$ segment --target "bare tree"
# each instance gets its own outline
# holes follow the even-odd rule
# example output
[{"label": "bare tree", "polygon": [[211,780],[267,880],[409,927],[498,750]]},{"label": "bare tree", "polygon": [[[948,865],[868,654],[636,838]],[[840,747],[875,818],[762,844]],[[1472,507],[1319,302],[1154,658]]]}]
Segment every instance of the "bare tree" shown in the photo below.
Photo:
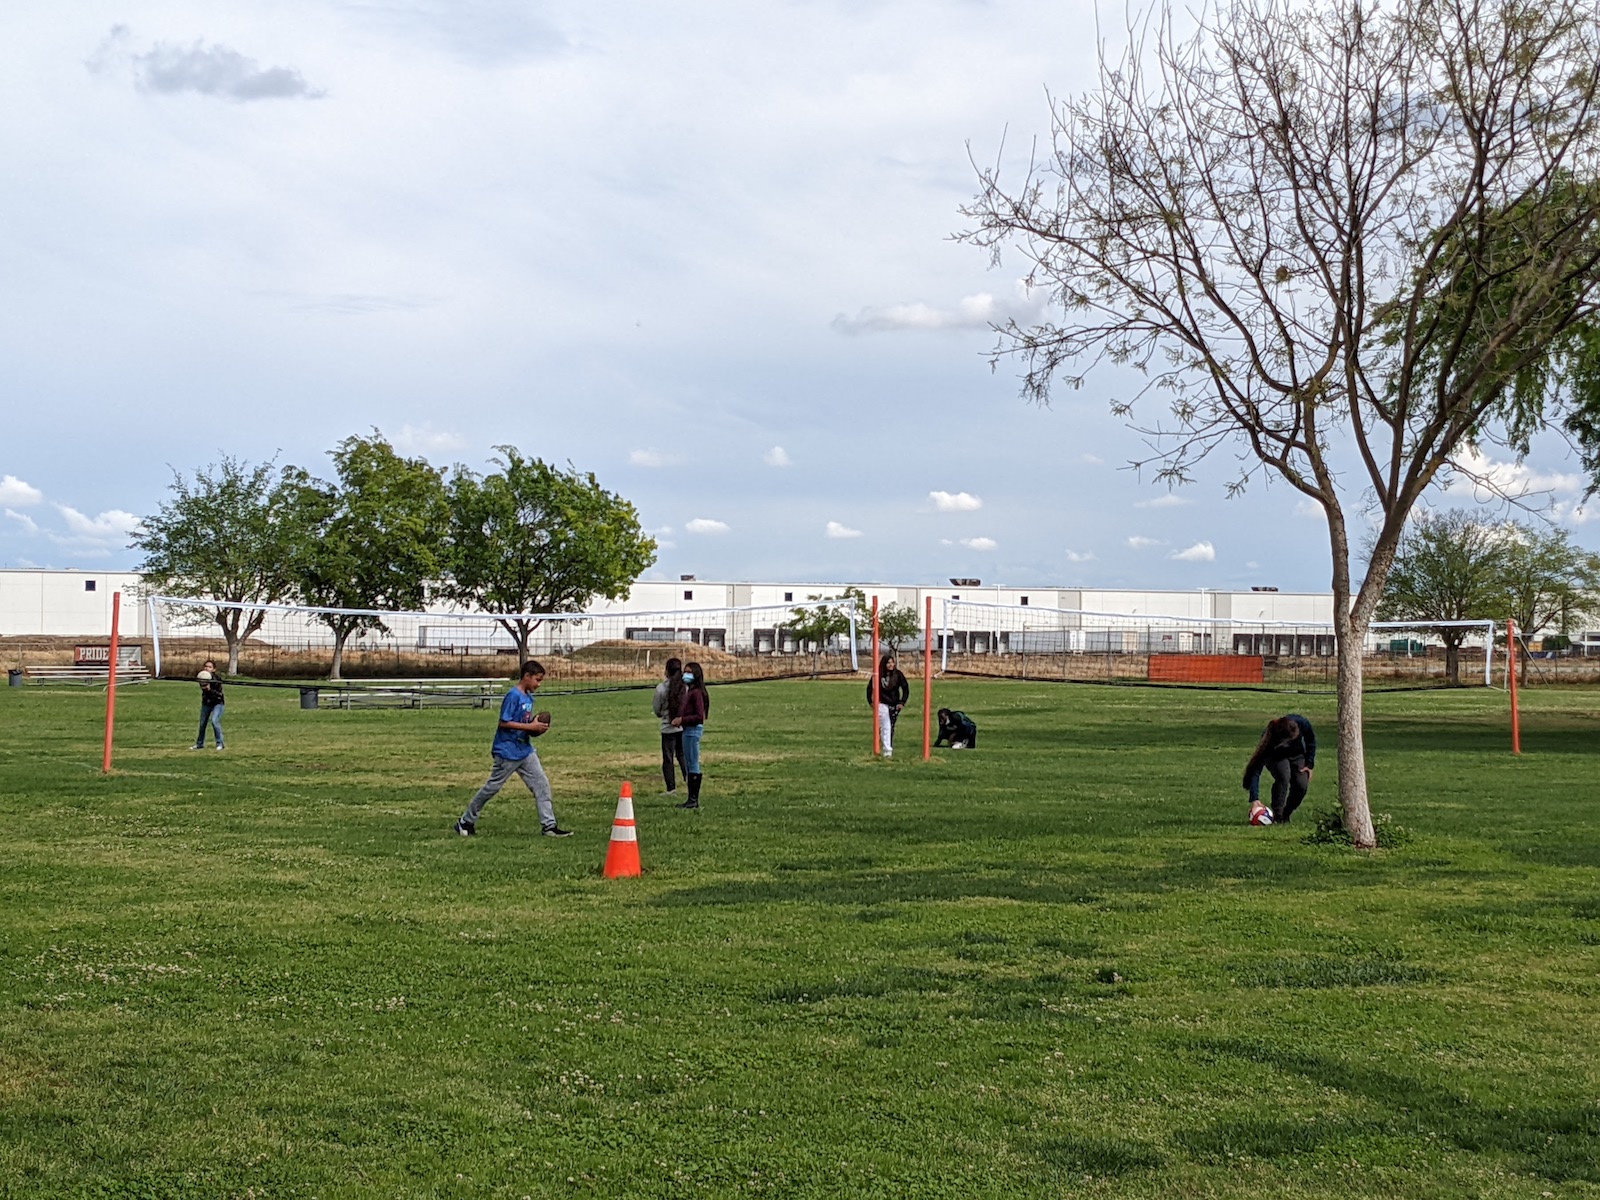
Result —
[{"label": "bare tree", "polygon": [[[964,238],[999,255],[1014,246],[1030,261],[1029,284],[1046,289],[1060,314],[1037,326],[1006,325],[997,354],[1019,354],[1026,365],[1024,395],[1044,403],[1057,383],[1078,387],[1089,368],[1106,361],[1144,373],[1136,393],[1113,404],[1124,415],[1151,389],[1170,395],[1170,417],[1147,425],[1157,476],[1183,482],[1200,456],[1226,443],[1242,450],[1238,489],[1263,472],[1313,499],[1327,515],[1337,635],[1340,795],[1345,825],[1357,846],[1373,847],[1362,734],[1362,648],[1409,512],[1467,447],[1520,443],[1561,395],[1559,372],[1537,371],[1570,331],[1595,319],[1600,267],[1596,102],[1600,97],[1600,14],[1594,0],[1407,0],[1384,6],[1353,0],[1226,0],[1185,37],[1164,12],[1116,60],[1103,56],[1096,90],[1053,108],[1053,144],[1014,182],[998,167],[983,169]],[[1377,526],[1364,582],[1352,584],[1352,519],[1367,510]]]}]

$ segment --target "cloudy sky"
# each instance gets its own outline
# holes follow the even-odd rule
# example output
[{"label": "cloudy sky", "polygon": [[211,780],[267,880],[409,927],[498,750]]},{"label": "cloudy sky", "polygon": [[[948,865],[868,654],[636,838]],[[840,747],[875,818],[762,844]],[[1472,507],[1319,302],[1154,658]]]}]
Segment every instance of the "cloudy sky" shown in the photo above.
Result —
[{"label": "cloudy sky", "polygon": [[[1329,579],[1324,526],[1282,486],[1224,499],[1231,460],[1210,465],[1197,484],[1171,495],[1124,467],[1144,446],[1107,411],[1122,382],[1107,375],[1042,411],[1021,401],[1013,367],[989,368],[990,320],[1035,312],[1017,286],[1018,269],[951,241],[975,182],[969,158],[1022,153],[1048,123],[1047,94],[1085,87],[1096,33],[1087,2],[832,0],[603,5],[512,0],[264,0],[248,5],[182,0],[13,0],[0,11],[0,294],[0,566],[133,566],[127,531],[160,503],[171,477],[228,454],[321,467],[339,438],[378,427],[404,450],[481,469],[497,443],[585,469],[634,501],[663,546],[656,572],[730,578],[931,580],[955,574],[1012,583],[1323,589]],[[1580,542],[1600,549],[1600,520],[1583,522],[1575,464],[1552,442],[1524,466],[1484,464],[1504,476],[1550,489]]]}]

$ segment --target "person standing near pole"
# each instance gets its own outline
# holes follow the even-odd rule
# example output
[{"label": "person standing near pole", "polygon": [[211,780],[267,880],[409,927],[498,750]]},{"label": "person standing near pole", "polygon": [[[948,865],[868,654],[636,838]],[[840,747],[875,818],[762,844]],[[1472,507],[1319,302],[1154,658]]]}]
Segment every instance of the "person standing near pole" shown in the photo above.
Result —
[{"label": "person standing near pole", "polygon": [[682,661],[674,656],[665,663],[665,678],[655,689],[652,706],[654,714],[660,721],[662,772],[667,797],[675,795],[677,787],[674,763],[688,777],[685,764],[683,731],[673,724],[669,701],[673,685],[682,672]]},{"label": "person standing near pole", "polygon": [[910,693],[907,679],[898,668],[895,656],[891,652],[881,655],[876,679],[868,681],[867,696],[869,704],[873,701],[875,684],[877,695],[877,711],[882,757],[889,758],[893,757],[892,740],[893,731],[899,715],[908,701]]},{"label": "person standing near pole", "polygon": [[225,704],[223,684],[216,672],[214,661],[207,659],[197,677],[201,694],[201,713],[197,740],[192,749],[204,750],[207,726],[210,725],[214,732],[215,750],[222,751],[225,747],[222,720]]},{"label": "person standing near pole", "polygon": [[478,819],[484,806],[514,775],[520,775],[535,798],[544,836],[562,838],[571,836],[570,831],[559,828],[555,816],[549,783],[530,738],[544,734],[549,728],[548,715],[534,713],[533,696],[543,680],[546,671],[538,661],[530,659],[522,664],[519,683],[504,698],[492,747],[493,766],[489,779],[475,795],[454,828],[461,837],[475,836]]}]

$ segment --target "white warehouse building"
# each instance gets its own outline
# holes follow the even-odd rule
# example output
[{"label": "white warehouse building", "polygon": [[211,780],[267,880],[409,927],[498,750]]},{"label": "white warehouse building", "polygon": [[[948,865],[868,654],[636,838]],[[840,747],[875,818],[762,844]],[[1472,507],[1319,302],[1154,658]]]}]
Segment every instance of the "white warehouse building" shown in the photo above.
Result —
[{"label": "white warehouse building", "polygon": [[[861,583],[757,583],[707,581],[686,577],[676,581],[639,580],[623,601],[598,601],[587,610],[591,615],[656,614],[669,626],[668,616],[722,609],[772,607],[836,597],[850,585],[858,588],[871,600],[913,606],[920,614],[927,599],[933,599],[935,623],[942,622],[945,603],[1030,607],[1185,620],[1255,621],[1292,624],[1331,624],[1333,610],[1331,593],[1296,593],[1271,590],[1218,590],[1178,591],[984,585],[970,579],[944,585]],[[150,638],[154,632],[142,578],[135,572],[72,570],[0,569],[0,637],[106,638],[110,635],[113,595],[121,594],[120,631],[129,638]]]}]

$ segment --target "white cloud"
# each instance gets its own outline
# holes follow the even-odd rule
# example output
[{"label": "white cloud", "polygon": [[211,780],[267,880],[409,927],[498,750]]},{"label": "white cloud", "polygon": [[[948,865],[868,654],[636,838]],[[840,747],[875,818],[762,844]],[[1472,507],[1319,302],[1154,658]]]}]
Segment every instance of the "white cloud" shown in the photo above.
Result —
[{"label": "white cloud", "polygon": [[1104,459],[1091,453],[1084,453],[1079,455],[1079,461],[1088,465],[1104,465]]},{"label": "white cloud", "polygon": [[1175,493],[1168,493],[1159,497],[1135,502],[1134,507],[1140,509],[1161,509],[1185,506],[1191,503],[1190,499],[1180,496]]},{"label": "white cloud", "polygon": [[631,466],[650,468],[661,468],[669,465],[672,460],[667,456],[653,449],[636,449],[630,452],[628,461]]},{"label": "white cloud", "polygon": [[1139,535],[1134,535],[1126,538],[1126,544],[1133,549],[1146,549],[1164,544],[1161,540]]},{"label": "white cloud", "polygon": [[1037,318],[1043,307],[1043,295],[1034,296],[1019,279],[1010,297],[998,297],[992,293],[982,292],[964,297],[952,308],[940,308],[921,301],[879,307],[871,306],[862,309],[853,317],[841,313],[832,320],[831,326],[835,331],[849,335],[914,330],[984,329],[1014,318],[1025,323]]},{"label": "white cloud", "polygon": [[699,534],[718,535],[728,533],[731,526],[719,520],[702,518],[695,518],[686,523],[685,528],[688,533]]},{"label": "white cloud", "polygon": [[848,539],[862,537],[862,531],[848,527],[839,522],[830,520],[826,525],[826,536],[833,539]]},{"label": "white cloud", "polygon": [[1065,553],[1066,561],[1073,563],[1084,563],[1096,560],[1093,552],[1081,553],[1069,549]]},{"label": "white cloud", "polygon": [[966,492],[930,491],[929,496],[937,510],[943,512],[974,511],[982,508],[982,499]]},{"label": "white cloud", "polygon": [[792,465],[792,460],[784,448],[780,446],[774,446],[763,455],[763,461],[767,466],[777,468],[785,468]]},{"label": "white cloud", "polygon": [[994,550],[997,545],[996,540],[987,537],[962,538],[960,544],[974,551],[986,552]]},{"label": "white cloud", "polygon": [[1523,462],[1497,461],[1477,450],[1470,450],[1456,457],[1454,465],[1474,490],[1475,498],[1482,502],[1499,498],[1522,499],[1541,493],[1554,495],[1581,493],[1589,482],[1580,474],[1540,471]]},{"label": "white cloud", "polygon": [[23,507],[36,505],[42,502],[43,494],[41,490],[10,474],[0,477],[0,504]]},{"label": "white cloud", "polygon": [[467,445],[466,439],[459,434],[442,430],[436,430],[427,421],[419,425],[403,424],[393,440],[394,447],[402,453],[416,455],[448,454],[464,449]]},{"label": "white cloud", "polygon": [[263,68],[257,61],[219,43],[208,45],[201,41],[182,46],[159,42],[143,53],[133,53],[129,28],[116,25],[88,63],[91,73],[99,75],[130,75],[140,92],[164,94],[190,93],[241,102],[270,99],[319,98],[326,93],[311,86],[297,69],[279,66]]},{"label": "white cloud", "polygon": [[38,533],[38,525],[32,518],[8,507],[3,510],[5,516],[18,522],[28,534]]},{"label": "white cloud", "polygon": [[115,539],[125,539],[141,527],[140,517],[122,510],[107,510],[92,518],[69,506],[56,504],[70,532],[77,538],[100,541]]},{"label": "white cloud", "polygon": [[1174,552],[1169,556],[1175,560],[1191,562],[1210,562],[1215,560],[1216,556],[1213,544],[1207,541],[1201,541],[1183,550]]},{"label": "white cloud", "polygon": [[1295,515],[1301,517],[1309,519],[1325,520],[1326,515],[1321,505],[1307,498],[1301,498],[1296,504],[1294,511]]}]

